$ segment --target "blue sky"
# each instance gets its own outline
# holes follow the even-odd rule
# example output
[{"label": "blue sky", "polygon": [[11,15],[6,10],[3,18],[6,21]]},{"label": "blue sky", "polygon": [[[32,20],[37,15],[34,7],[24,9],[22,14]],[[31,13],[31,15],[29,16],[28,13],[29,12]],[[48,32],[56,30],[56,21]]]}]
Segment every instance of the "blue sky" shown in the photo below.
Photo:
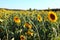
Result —
[{"label": "blue sky", "polygon": [[35,9],[33,8],[38,9],[42,9],[55,8],[60,8],[60,0],[0,0],[0,8],[4,8],[15,9],[28,9],[30,8]]}]

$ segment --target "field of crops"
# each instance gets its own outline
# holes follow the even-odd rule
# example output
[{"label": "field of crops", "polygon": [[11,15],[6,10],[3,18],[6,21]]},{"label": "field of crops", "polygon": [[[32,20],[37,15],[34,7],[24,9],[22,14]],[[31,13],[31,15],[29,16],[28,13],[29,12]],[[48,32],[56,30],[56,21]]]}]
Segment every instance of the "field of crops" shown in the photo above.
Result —
[{"label": "field of crops", "polygon": [[2,9],[1,11],[0,9],[0,39],[3,40],[60,40],[60,11],[50,11],[52,10],[48,11],[42,11],[44,10],[40,11],[36,11],[38,10],[30,11],[32,10],[28,11],[26,10],[22,11],[24,10],[17,11],[13,11],[9,10],[11,11]]}]

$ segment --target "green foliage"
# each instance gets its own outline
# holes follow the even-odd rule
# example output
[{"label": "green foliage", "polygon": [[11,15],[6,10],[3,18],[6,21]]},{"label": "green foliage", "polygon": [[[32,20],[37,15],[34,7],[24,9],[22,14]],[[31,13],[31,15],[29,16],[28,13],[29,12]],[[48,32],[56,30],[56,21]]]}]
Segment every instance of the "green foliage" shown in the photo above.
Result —
[{"label": "green foliage", "polygon": [[[23,13],[21,13],[21,11],[19,12],[16,11],[16,12],[13,13],[13,12],[10,13],[10,12],[7,11],[2,14],[0,13],[1,15],[5,15],[2,18],[0,18],[1,19],[5,21],[0,21],[0,37],[2,40],[11,40],[12,38],[14,38],[14,40],[23,40],[21,39],[21,35],[23,35],[23,39],[25,39],[25,40],[60,40],[60,36],[59,35],[60,35],[60,19],[59,18],[60,18],[60,14],[59,14],[60,12],[54,12],[57,13],[58,20],[55,23],[50,21],[48,18],[48,11],[34,11],[32,13],[31,8],[30,11],[27,11],[27,12],[25,11],[26,12],[22,11]],[[21,22],[20,23],[16,23],[14,19],[15,16],[18,16],[18,19],[19,19],[18,22],[19,22],[19,20],[21,20]],[[40,22],[37,20],[38,18],[37,18],[37,15],[40,15],[42,17],[42,21]],[[28,27],[23,25],[25,25],[25,23],[29,23],[29,24],[27,24],[28,25]],[[30,27],[32,27],[31,29]],[[24,36],[26,37],[24,38]],[[6,13],[6,12],[8,12]],[[7,14],[9,14],[7,15]],[[26,14],[27,13],[27,14]],[[17,20],[16,21],[17,21]],[[32,25],[32,26],[31,26]]]}]

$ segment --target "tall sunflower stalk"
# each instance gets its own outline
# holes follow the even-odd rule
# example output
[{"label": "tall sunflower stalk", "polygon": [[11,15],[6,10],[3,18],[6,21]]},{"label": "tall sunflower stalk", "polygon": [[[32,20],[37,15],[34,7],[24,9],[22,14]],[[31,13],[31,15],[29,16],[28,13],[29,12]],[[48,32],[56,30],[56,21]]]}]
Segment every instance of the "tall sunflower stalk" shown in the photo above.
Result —
[{"label": "tall sunflower stalk", "polygon": [[6,17],[6,13],[3,14],[5,14],[4,18],[5,17],[4,19],[5,23],[5,25],[4,25],[6,29],[6,39],[4,40],[8,40],[8,29],[7,22],[8,24]]}]

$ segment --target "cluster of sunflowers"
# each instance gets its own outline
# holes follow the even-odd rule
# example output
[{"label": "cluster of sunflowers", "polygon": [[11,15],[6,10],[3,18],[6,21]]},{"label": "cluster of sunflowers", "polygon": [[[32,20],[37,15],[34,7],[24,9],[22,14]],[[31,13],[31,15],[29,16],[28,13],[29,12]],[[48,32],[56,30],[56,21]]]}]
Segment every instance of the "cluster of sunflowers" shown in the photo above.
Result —
[{"label": "cluster of sunflowers", "polygon": [[59,22],[60,18],[60,13],[59,15],[60,11],[55,12],[51,11],[36,11],[38,10],[30,11],[25,11],[27,10],[23,11],[12,11],[6,10],[2,9],[4,10],[0,10],[0,39],[3,40],[60,40],[60,20]]}]

